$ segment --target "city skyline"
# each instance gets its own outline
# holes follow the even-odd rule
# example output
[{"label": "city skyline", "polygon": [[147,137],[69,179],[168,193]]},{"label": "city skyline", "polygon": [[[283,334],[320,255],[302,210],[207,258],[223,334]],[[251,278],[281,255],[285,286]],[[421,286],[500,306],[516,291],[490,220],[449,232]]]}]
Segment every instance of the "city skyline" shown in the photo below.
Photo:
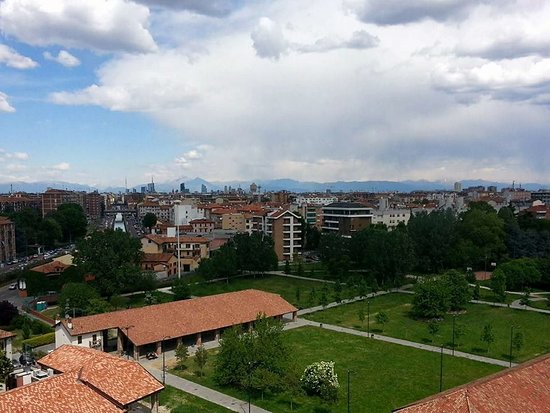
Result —
[{"label": "city skyline", "polygon": [[223,0],[203,1],[81,1],[77,6],[66,0],[50,1],[2,0],[0,8],[0,183],[58,180],[100,187],[120,186],[126,176],[129,188],[149,181],[163,182],[186,176],[215,181],[292,178],[303,181],[404,180],[458,181],[472,179],[506,182],[548,182],[550,75],[550,29],[543,23],[550,18],[550,5],[543,2],[487,1],[402,2],[377,0],[252,2]]}]

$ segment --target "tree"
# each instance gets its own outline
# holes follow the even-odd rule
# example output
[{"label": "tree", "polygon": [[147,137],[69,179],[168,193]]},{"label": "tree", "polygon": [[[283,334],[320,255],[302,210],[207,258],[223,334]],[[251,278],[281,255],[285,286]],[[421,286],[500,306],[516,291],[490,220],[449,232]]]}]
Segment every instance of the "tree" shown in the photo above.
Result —
[{"label": "tree", "polygon": [[313,287],[312,287],[309,293],[308,300],[308,305],[309,307],[313,307],[316,303],[317,297],[316,289]]},{"label": "tree", "polygon": [[541,274],[535,260],[525,258],[521,258],[502,264],[495,270],[493,275],[496,273],[502,273],[506,280],[506,287],[510,290],[523,290],[527,287],[529,287],[541,280]]},{"label": "tree", "polygon": [[491,277],[491,288],[497,300],[501,302],[504,302],[506,298],[506,277],[505,273],[497,268],[493,273]]},{"label": "tree", "polygon": [[14,306],[11,302],[7,301],[0,301],[0,326],[6,326],[10,325],[13,319],[19,314],[16,306]]},{"label": "tree", "polygon": [[30,327],[29,323],[24,323],[22,329],[22,336],[24,340],[29,339],[32,333],[31,327]]},{"label": "tree", "polygon": [[306,392],[311,395],[315,395],[326,401],[332,402],[337,400],[338,396],[338,390],[339,386],[338,377],[334,369],[334,362],[329,362],[321,361],[312,364],[306,367],[300,380],[302,386]]},{"label": "tree", "polygon": [[342,300],[342,285],[338,280],[333,284],[334,290],[334,301],[338,303],[340,303]]},{"label": "tree", "polygon": [[114,309],[115,310],[127,308],[130,301],[128,297],[119,295],[115,295],[111,297],[110,302],[111,305]]},{"label": "tree", "polygon": [[238,270],[237,263],[237,257],[235,248],[232,242],[228,242],[222,246],[213,254],[211,259],[214,272],[216,277],[225,277],[228,284],[230,279],[230,278],[237,274]]},{"label": "tree", "polygon": [[488,323],[484,325],[480,338],[481,341],[487,344],[487,353],[489,350],[490,345],[494,342],[495,338],[493,330],[492,325],[491,323]]},{"label": "tree", "polygon": [[142,220],[142,225],[150,230],[148,231],[151,232],[152,227],[156,226],[157,220],[157,216],[153,213],[149,212],[144,215],[144,216]]},{"label": "tree", "polygon": [[77,250],[74,262],[84,274],[91,274],[95,276],[94,282],[101,294],[108,297],[128,290],[132,290],[141,285],[146,276],[141,272],[140,265],[143,254],[141,250],[141,242],[125,232],[119,231],[108,230],[93,232],[90,236],[77,243]]},{"label": "tree", "polygon": [[286,369],[286,373],[282,381],[282,385],[284,389],[288,395],[290,399],[290,410],[293,411],[294,405],[294,399],[304,393],[300,382],[301,376],[301,372],[299,367],[294,358],[292,358],[288,363],[288,365]]},{"label": "tree", "polygon": [[290,274],[291,272],[291,268],[289,260],[285,260],[285,264],[284,273],[286,274]]},{"label": "tree", "polygon": [[259,389],[257,380],[262,377],[267,378],[261,371],[269,371],[281,379],[286,374],[287,362],[289,355],[288,345],[282,338],[283,326],[282,321],[259,315],[255,323],[255,329],[250,332],[242,332],[242,328],[237,326],[225,331],[220,342],[219,352],[215,362],[214,378],[220,385],[229,385],[249,389],[251,377],[255,377],[255,386]]},{"label": "tree", "polygon": [[470,301],[471,297],[468,282],[464,275],[454,270],[452,270],[445,273],[444,278],[444,282],[446,283],[449,296],[449,306],[452,311],[457,311],[465,308],[466,304]]},{"label": "tree", "polygon": [[208,358],[208,353],[206,349],[205,349],[203,345],[200,345],[197,349],[195,353],[195,356],[194,361],[199,370],[199,375],[202,376],[203,374],[203,370],[207,362]]},{"label": "tree", "polygon": [[319,300],[319,304],[324,308],[328,305],[329,301],[328,294],[328,288],[326,283],[325,283],[322,288]]},{"label": "tree", "polygon": [[361,325],[363,325],[365,318],[364,306],[362,304],[359,308],[358,313],[358,318],[361,323]]},{"label": "tree", "polygon": [[8,359],[3,351],[0,351],[0,381],[5,384],[7,379],[12,371],[13,371],[13,366],[12,361]]},{"label": "tree", "polygon": [[386,312],[381,311],[376,314],[376,322],[381,325],[381,331],[383,331],[384,325],[389,321],[389,317]]},{"label": "tree", "polygon": [[458,347],[460,344],[460,340],[466,333],[466,328],[463,324],[459,323],[455,323],[454,334],[454,339],[455,347]]},{"label": "tree", "polygon": [[113,307],[110,302],[101,298],[93,298],[89,300],[89,301],[85,309],[86,311],[86,315],[100,314],[113,311]]},{"label": "tree", "polygon": [[301,258],[298,259],[297,270],[297,276],[303,277],[304,275],[304,271],[303,264]]},{"label": "tree", "polygon": [[437,320],[434,319],[429,321],[427,326],[428,332],[432,337],[431,342],[433,342],[436,334],[439,332],[440,328],[440,324],[438,320]]},{"label": "tree", "polygon": [[65,311],[69,311],[68,315],[72,315],[74,308],[76,314],[80,314],[80,315],[88,309],[89,304],[92,300],[100,298],[96,290],[88,284],[84,283],[69,283],[64,285],[58,300],[61,307],[65,309]]},{"label": "tree", "polygon": [[37,231],[38,242],[42,243],[48,249],[54,248],[56,242],[62,239],[63,233],[61,225],[54,219],[50,217],[43,220],[42,221],[39,226],[38,233]]},{"label": "tree", "polygon": [[85,213],[81,205],[74,203],[66,203],[58,206],[56,211],[49,216],[58,222],[63,232],[63,239],[70,242],[85,235],[87,230],[87,221]]},{"label": "tree", "polygon": [[473,292],[473,294],[472,298],[475,300],[479,300],[480,298],[480,286],[479,282],[476,281]]},{"label": "tree", "polygon": [[447,283],[441,280],[428,279],[420,282],[415,285],[415,293],[412,305],[411,312],[415,317],[422,318],[427,318],[431,319],[436,318],[441,318],[447,311],[449,307],[449,296]]},{"label": "tree", "polygon": [[187,281],[182,278],[175,280],[171,288],[171,290],[174,296],[174,301],[189,299],[191,296],[191,290],[190,286]]},{"label": "tree", "polygon": [[179,344],[176,348],[175,352],[176,364],[176,368],[180,369],[184,369],[186,368],[185,364],[189,356],[188,347],[183,344]]},{"label": "tree", "polygon": [[297,286],[295,290],[295,296],[297,305],[300,301],[301,297],[301,291],[299,286]]},{"label": "tree", "polygon": [[512,341],[512,346],[515,352],[518,353],[522,348],[524,344],[524,337],[522,332],[521,331],[517,331],[513,336]]}]

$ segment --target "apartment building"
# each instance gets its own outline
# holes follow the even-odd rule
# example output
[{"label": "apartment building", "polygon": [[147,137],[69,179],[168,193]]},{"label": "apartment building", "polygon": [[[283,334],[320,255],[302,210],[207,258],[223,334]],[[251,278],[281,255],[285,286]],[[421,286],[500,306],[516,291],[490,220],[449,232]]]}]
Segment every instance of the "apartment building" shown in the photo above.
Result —
[{"label": "apartment building", "polygon": [[14,261],[16,257],[15,226],[13,222],[9,219],[5,217],[0,216],[0,263],[4,263]]},{"label": "apartment building", "polygon": [[80,205],[86,212],[86,193],[84,192],[69,191],[65,190],[53,189],[50,188],[42,194],[42,213],[43,217],[47,216],[48,214],[56,211],[59,205],[67,203],[74,203]]},{"label": "apartment building", "polygon": [[102,195],[97,192],[99,191],[95,191],[90,193],[86,194],[85,199],[85,211],[88,218],[92,220],[98,220],[101,218],[104,206],[104,199]]},{"label": "apartment building", "polygon": [[29,194],[21,193],[17,193],[4,196],[0,196],[0,213],[17,212],[27,208],[31,209],[40,210],[42,206],[42,200],[40,195]]},{"label": "apartment building", "polygon": [[190,226],[191,224],[192,232],[197,233],[209,233],[213,231],[215,226],[214,222],[213,221],[208,219],[203,218],[201,219],[195,219],[190,221],[189,224]]},{"label": "apartment building", "polygon": [[333,232],[349,238],[353,233],[369,226],[373,220],[373,213],[371,208],[359,203],[353,202],[336,202],[322,207],[323,217],[322,231],[328,233]]},{"label": "apartment building", "polygon": [[339,201],[336,196],[328,195],[300,195],[296,197],[295,203],[299,206],[308,205],[313,205],[322,206]]},{"label": "apartment building", "polygon": [[293,261],[294,257],[301,254],[302,240],[301,236],[302,226],[299,216],[288,210],[281,209],[268,214],[266,218],[265,233],[271,236],[274,242],[274,248],[279,261]]},{"label": "apartment building", "polygon": [[[198,268],[200,261],[205,258],[209,258],[209,239],[201,237],[179,236],[179,243],[180,265],[181,272],[189,272]],[[145,254],[152,254],[171,253],[177,256],[178,248],[178,238],[173,236],[164,236],[151,234],[141,238],[142,250]]]}]

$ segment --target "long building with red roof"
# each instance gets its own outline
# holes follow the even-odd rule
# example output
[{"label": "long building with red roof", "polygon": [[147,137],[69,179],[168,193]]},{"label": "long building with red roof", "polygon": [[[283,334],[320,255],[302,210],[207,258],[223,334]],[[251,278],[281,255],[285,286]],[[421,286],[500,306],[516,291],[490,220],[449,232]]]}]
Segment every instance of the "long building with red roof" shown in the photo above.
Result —
[{"label": "long building with red roof", "polygon": [[200,344],[204,341],[216,340],[224,330],[233,326],[240,325],[251,327],[259,314],[264,314],[268,317],[280,318],[289,314],[295,317],[298,310],[279,295],[257,290],[250,289],[240,291],[209,296],[94,315],[63,320],[56,325],[56,347],[66,344],[73,344],[100,349],[106,351],[129,351],[136,359],[150,352],[160,353],[163,349],[171,349],[182,343],[189,345]]}]

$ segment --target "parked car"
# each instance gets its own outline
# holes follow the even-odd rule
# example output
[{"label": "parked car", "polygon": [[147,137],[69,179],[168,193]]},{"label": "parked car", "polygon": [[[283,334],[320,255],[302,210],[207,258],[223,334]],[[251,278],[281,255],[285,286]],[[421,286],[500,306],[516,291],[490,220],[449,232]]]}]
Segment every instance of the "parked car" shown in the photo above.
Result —
[{"label": "parked car", "polygon": [[11,290],[15,290],[17,287],[17,283],[13,283],[9,285],[9,289]]}]

